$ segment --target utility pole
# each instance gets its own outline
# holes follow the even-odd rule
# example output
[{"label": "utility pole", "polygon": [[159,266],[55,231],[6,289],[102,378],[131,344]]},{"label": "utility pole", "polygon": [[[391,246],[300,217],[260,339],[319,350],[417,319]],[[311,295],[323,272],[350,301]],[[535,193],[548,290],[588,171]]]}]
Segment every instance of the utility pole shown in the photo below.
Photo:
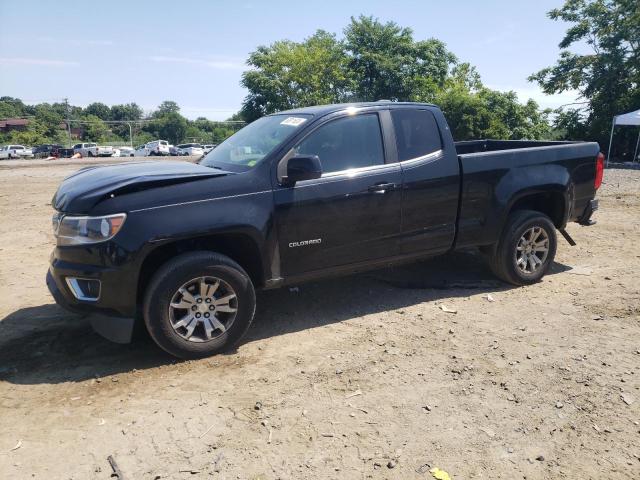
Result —
[{"label": "utility pole", "polygon": [[132,127],[131,123],[128,122],[127,124],[129,128],[130,136],[130,147],[133,148],[133,140],[132,131]]},{"label": "utility pole", "polygon": [[67,147],[71,148],[71,129],[69,115],[69,109],[68,98],[64,98],[66,115],[66,121],[68,133],[68,143]]}]

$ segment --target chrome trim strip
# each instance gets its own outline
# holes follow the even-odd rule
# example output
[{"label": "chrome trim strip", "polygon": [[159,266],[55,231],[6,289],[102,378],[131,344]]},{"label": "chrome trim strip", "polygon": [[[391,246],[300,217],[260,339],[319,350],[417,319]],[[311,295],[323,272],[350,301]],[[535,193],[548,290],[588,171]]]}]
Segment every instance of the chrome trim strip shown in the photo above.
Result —
[{"label": "chrome trim strip", "polygon": [[240,197],[260,194],[267,193],[271,193],[273,190],[264,190],[266,191],[253,192],[228,196],[197,200],[157,206],[131,210],[131,213],[139,212],[158,209],[199,203],[221,200]]},{"label": "chrome trim strip", "polygon": [[[99,300],[101,292],[101,281],[97,279],[86,278],[70,277],[65,278],[67,285],[73,294],[78,300],[90,302],[96,302]],[[99,285],[99,292],[97,297],[88,297],[83,294],[81,289],[78,283],[78,280],[93,281],[97,281]]]},{"label": "chrome trim strip", "polygon": [[399,163],[404,167],[410,168],[422,164],[430,163],[437,160],[443,156],[443,150],[441,149],[434,152],[418,157],[412,159],[404,160]]},{"label": "chrome trim strip", "polygon": [[385,164],[363,167],[359,168],[334,172],[329,173],[316,180],[308,180],[296,183],[296,185],[286,188],[301,188],[320,185],[353,179],[364,178],[387,172],[390,173],[395,173],[399,168],[400,164],[397,162],[395,163]]},{"label": "chrome trim strip", "polygon": [[386,167],[387,168],[391,167],[396,164],[386,163],[381,164],[373,165],[368,166],[355,168],[339,171],[330,172],[323,174],[321,178],[333,177],[343,175],[347,177],[353,177],[358,175],[359,173],[373,171],[382,170]]}]

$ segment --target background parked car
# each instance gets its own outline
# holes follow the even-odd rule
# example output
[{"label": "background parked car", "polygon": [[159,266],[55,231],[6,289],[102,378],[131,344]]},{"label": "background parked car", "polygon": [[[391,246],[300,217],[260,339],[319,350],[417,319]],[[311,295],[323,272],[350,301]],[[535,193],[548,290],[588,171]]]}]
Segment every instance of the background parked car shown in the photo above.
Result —
[{"label": "background parked car", "polygon": [[204,150],[201,144],[195,143],[190,143],[188,144],[184,144],[178,145],[179,155],[189,156],[194,155],[204,155]]},{"label": "background parked car", "polygon": [[203,148],[205,154],[209,153],[212,150],[218,145],[216,144],[207,144],[209,145],[204,145]]},{"label": "background parked car", "polygon": [[95,157],[99,156],[103,157],[112,156],[114,152],[112,146],[99,146],[95,143],[82,143],[76,144],[73,148],[75,153],[79,153],[83,157]]},{"label": "background parked car", "polygon": [[32,151],[35,158],[45,158],[58,156],[58,150],[64,148],[62,145],[54,144],[45,144],[34,147]]},{"label": "background parked car", "polygon": [[134,153],[135,156],[165,156],[170,154],[168,141],[163,140],[155,140],[157,141],[150,142],[144,145],[137,147]]},{"label": "background parked car", "polygon": [[58,158],[71,158],[74,154],[75,153],[73,148],[58,148],[56,152],[57,159]]},{"label": "background parked car", "polygon": [[33,158],[32,150],[21,145],[6,145],[0,149],[0,159],[8,159],[29,158]]},{"label": "background parked car", "polygon": [[179,155],[179,149],[177,146],[171,145],[169,147],[170,154],[171,156],[175,156]]},{"label": "background parked car", "polygon": [[134,155],[135,149],[130,147],[119,147],[119,156],[122,157],[133,157]]}]

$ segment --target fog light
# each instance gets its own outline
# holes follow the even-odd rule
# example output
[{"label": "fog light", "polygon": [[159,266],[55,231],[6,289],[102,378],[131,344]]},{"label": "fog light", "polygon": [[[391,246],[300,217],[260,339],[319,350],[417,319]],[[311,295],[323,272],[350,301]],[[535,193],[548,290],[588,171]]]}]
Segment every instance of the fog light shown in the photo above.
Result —
[{"label": "fog light", "polygon": [[73,294],[78,300],[96,302],[100,296],[101,282],[99,280],[89,279],[84,279],[72,277],[67,277],[66,281],[69,288]]}]

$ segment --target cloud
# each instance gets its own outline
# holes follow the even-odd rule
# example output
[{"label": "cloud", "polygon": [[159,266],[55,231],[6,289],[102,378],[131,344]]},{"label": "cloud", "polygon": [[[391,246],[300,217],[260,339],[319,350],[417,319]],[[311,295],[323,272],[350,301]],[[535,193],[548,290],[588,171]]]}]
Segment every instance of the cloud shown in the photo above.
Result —
[{"label": "cloud", "polygon": [[65,36],[54,37],[52,36],[39,36],[35,38],[41,43],[44,43],[66,45],[71,45],[79,47],[86,46],[113,46],[117,44],[112,40],[84,40],[70,39]]},{"label": "cloud", "polygon": [[69,61],[50,59],[35,58],[13,57],[15,58],[0,57],[0,65],[25,65],[40,66],[61,67],[76,66],[80,65],[79,62],[73,61]]},{"label": "cloud", "polygon": [[[111,46],[115,45],[115,42],[111,40],[90,40],[86,41],[86,44],[96,46]],[[77,42],[81,44],[83,42]]]},{"label": "cloud", "polygon": [[245,67],[242,62],[214,60],[208,60],[204,58],[195,58],[172,56],[152,56],[147,58],[153,62],[164,63],[173,63],[186,64],[222,70],[241,69]]}]

